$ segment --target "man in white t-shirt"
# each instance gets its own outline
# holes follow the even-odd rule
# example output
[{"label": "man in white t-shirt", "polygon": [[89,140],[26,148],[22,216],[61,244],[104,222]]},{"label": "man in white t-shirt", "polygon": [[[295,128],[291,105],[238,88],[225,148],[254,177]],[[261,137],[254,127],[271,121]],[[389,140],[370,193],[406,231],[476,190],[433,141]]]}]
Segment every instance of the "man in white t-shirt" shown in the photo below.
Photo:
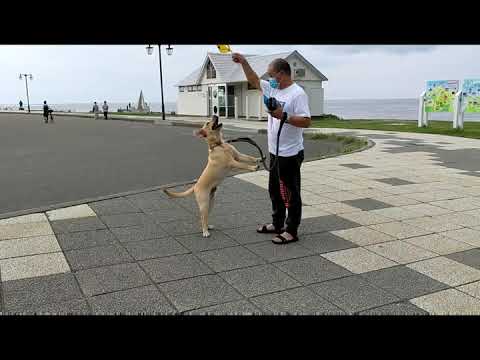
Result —
[{"label": "man in white t-shirt", "polygon": [[[267,71],[270,77],[269,81],[262,80],[252,69],[245,57],[235,52],[232,56],[233,61],[241,64],[250,85],[262,91],[265,104],[269,98],[275,98],[279,105],[274,111],[269,111],[268,120],[268,147],[270,155],[270,164],[275,163],[275,167],[270,171],[269,180],[269,192],[272,203],[272,223],[263,225],[256,231],[262,233],[276,233],[277,235],[272,241],[277,244],[284,244],[298,240],[298,229],[301,220],[302,204],[300,192],[300,168],[304,159],[303,130],[311,125],[310,111],[307,96],[303,89],[291,80],[291,67],[286,60],[279,58],[270,63]],[[285,119],[280,136],[277,162],[275,162],[277,150],[277,136],[281,119]],[[277,165],[280,169],[280,178],[279,180]]]}]

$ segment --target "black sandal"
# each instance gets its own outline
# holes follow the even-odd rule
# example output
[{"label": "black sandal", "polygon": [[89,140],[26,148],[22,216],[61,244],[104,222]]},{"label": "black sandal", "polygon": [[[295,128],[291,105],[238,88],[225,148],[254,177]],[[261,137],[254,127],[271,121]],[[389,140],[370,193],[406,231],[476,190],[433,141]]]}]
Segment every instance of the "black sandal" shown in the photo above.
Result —
[{"label": "black sandal", "polygon": [[[278,234],[272,241],[275,244],[285,244],[295,242],[299,240],[300,239],[296,236],[291,235],[294,237],[290,240],[286,239],[285,237],[280,234]],[[279,239],[282,241],[275,241],[274,239]]]},{"label": "black sandal", "polygon": [[256,228],[258,229],[256,231],[259,233],[275,234],[279,234],[283,232],[284,231],[283,229],[279,231],[276,229],[271,230],[266,227],[269,225],[265,224],[264,224],[261,229]]}]

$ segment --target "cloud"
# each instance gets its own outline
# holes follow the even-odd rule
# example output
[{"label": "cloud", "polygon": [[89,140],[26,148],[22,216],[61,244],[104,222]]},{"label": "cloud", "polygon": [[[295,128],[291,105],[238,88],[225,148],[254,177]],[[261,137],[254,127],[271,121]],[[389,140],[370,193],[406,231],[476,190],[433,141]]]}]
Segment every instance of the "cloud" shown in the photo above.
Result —
[{"label": "cloud", "polygon": [[434,51],[438,46],[436,45],[329,45],[318,49],[324,51],[328,51],[332,53],[351,54],[356,54],[368,52],[370,53],[372,52],[391,53],[399,55],[404,55],[414,53],[422,53]]}]

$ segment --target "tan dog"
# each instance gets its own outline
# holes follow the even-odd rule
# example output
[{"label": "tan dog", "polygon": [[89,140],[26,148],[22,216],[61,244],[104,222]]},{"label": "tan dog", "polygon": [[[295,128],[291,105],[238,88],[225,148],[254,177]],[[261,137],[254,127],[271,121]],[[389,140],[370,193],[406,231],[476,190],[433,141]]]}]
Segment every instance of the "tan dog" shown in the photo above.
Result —
[{"label": "tan dog", "polygon": [[230,171],[235,168],[254,171],[258,170],[261,159],[242,154],[236,150],[233,146],[225,142],[221,132],[222,124],[218,124],[218,116],[213,116],[212,121],[208,121],[196,134],[197,136],[205,139],[208,145],[209,149],[208,163],[195,185],[183,192],[177,194],[166,189],[163,191],[171,197],[184,197],[194,193],[198,204],[201,216],[201,225],[204,237],[210,236],[209,229],[214,228],[208,225],[208,216],[213,207],[214,195],[217,187],[224,179]]}]

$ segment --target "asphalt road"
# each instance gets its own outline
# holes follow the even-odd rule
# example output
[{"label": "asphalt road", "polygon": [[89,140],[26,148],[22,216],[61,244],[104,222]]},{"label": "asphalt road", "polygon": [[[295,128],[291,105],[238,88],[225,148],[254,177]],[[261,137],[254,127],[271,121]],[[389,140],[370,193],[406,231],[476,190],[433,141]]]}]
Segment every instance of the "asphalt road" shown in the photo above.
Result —
[{"label": "asphalt road", "polygon": [[[152,124],[113,120],[96,120],[84,118],[55,116],[55,124],[44,124],[41,115],[24,115],[0,114],[0,215],[6,213],[137,190],[196,179],[200,174],[207,162],[207,148],[205,142],[193,136],[194,127],[158,126]],[[305,140],[305,155],[306,159],[335,152],[340,145],[323,141]],[[267,154],[266,135],[225,130],[223,135],[227,138],[242,136],[252,137]],[[234,144],[240,151],[257,157],[258,152],[253,146],[243,143]],[[228,127],[228,123],[224,123],[224,128]]]}]

